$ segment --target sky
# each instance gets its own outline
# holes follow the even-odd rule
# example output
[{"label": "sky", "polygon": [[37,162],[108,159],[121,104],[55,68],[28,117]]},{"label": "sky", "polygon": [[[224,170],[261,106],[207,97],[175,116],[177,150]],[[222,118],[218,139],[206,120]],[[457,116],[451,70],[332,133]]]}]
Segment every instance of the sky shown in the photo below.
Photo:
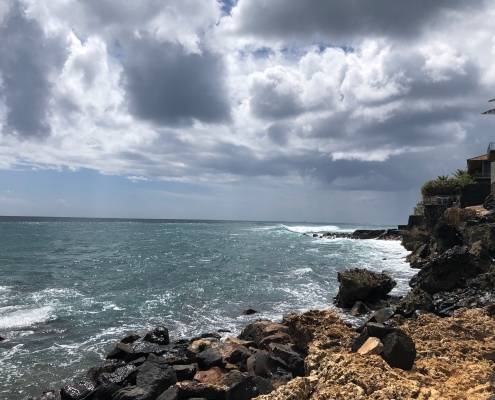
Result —
[{"label": "sky", "polygon": [[0,0],[0,215],[260,220],[403,224],[420,198],[420,186],[426,181],[466,166],[466,159],[485,153],[488,143],[495,140],[495,117],[480,114],[491,107],[487,101],[495,97],[495,5],[494,1],[428,0],[201,0]]}]

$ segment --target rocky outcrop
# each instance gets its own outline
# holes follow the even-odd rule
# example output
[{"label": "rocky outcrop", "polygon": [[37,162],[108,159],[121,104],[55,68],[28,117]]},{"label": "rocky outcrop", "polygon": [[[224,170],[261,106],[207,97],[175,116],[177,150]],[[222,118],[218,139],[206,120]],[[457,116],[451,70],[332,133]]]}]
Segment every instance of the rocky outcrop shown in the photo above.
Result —
[{"label": "rocky outcrop", "polygon": [[412,278],[410,283],[411,287],[419,289],[429,294],[434,294],[443,291],[449,291],[462,286],[466,279],[473,278],[486,271],[486,267],[481,263],[479,259],[469,252],[467,248],[456,246],[438,257],[427,263],[419,272],[416,276]]},{"label": "rocky outcrop", "polygon": [[431,314],[422,315],[416,319],[407,320],[400,328],[415,344],[416,356],[412,369],[408,371],[390,366],[381,355],[361,355],[340,344],[340,340],[345,343],[352,330],[337,320],[332,324],[331,312],[313,312],[302,314],[299,322],[295,316],[292,321],[293,326],[305,326],[305,337],[312,336],[314,340],[308,345],[309,352],[306,362],[307,376],[295,379],[270,394],[258,397],[261,400],[286,400],[369,399],[446,399],[485,400],[493,394],[488,378],[492,372],[493,362],[482,357],[489,350],[495,349],[490,345],[495,329],[495,319],[487,313],[488,308],[471,310],[463,309],[457,310],[451,318],[441,318]]},{"label": "rocky outcrop", "polygon": [[358,301],[363,301],[374,302],[383,298],[396,286],[396,282],[388,275],[384,273],[376,273],[363,269],[353,269],[338,274],[339,291],[335,299],[335,304],[339,307],[352,307]]}]

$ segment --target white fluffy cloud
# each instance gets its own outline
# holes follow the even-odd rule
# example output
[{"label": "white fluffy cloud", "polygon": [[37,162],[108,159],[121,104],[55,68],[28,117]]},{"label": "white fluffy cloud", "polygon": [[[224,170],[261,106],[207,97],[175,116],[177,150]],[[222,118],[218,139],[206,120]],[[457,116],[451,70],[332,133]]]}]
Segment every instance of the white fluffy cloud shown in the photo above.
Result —
[{"label": "white fluffy cloud", "polygon": [[[381,1],[359,8],[356,1],[343,2],[310,0],[304,7],[296,1],[239,0],[228,15],[222,14],[222,3],[212,0],[199,2],[191,0],[123,2],[115,0],[15,0],[0,3],[0,85],[0,169],[34,166],[44,168],[91,168],[106,174],[128,175],[132,181],[155,178],[191,182],[215,183],[257,178],[291,182],[304,179],[346,191],[368,187],[391,191],[397,179],[414,186],[437,165],[424,162],[433,156],[453,166],[452,151],[459,151],[463,158],[480,152],[469,137],[475,135],[481,143],[491,135],[476,118],[488,93],[485,84],[495,82],[494,41],[490,25],[483,17],[495,15],[495,7],[489,2],[478,2],[478,7],[466,7],[463,2],[399,2]],[[410,166],[421,165],[418,178],[411,177]]]}]

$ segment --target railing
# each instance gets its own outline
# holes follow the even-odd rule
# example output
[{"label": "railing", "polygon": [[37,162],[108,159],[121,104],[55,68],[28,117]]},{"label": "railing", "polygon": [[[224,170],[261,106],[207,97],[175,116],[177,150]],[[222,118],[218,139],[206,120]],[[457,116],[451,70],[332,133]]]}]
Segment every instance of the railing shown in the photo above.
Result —
[{"label": "railing", "polygon": [[425,205],[446,205],[450,202],[455,203],[458,199],[458,195],[437,195],[433,196],[423,196],[422,199],[422,204]]},{"label": "railing", "polygon": [[495,151],[495,142],[490,142],[487,148],[487,156],[489,157],[491,152],[494,151]]}]

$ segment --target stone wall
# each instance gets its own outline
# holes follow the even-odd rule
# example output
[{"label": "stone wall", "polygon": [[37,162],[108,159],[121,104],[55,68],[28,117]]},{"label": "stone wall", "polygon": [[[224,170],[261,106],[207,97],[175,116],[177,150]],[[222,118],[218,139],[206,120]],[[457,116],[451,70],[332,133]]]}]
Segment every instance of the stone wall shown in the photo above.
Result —
[{"label": "stone wall", "polygon": [[472,185],[468,185],[464,186],[461,190],[460,203],[460,207],[462,208],[479,205],[483,204],[484,201],[490,192],[490,184],[474,184]]}]

